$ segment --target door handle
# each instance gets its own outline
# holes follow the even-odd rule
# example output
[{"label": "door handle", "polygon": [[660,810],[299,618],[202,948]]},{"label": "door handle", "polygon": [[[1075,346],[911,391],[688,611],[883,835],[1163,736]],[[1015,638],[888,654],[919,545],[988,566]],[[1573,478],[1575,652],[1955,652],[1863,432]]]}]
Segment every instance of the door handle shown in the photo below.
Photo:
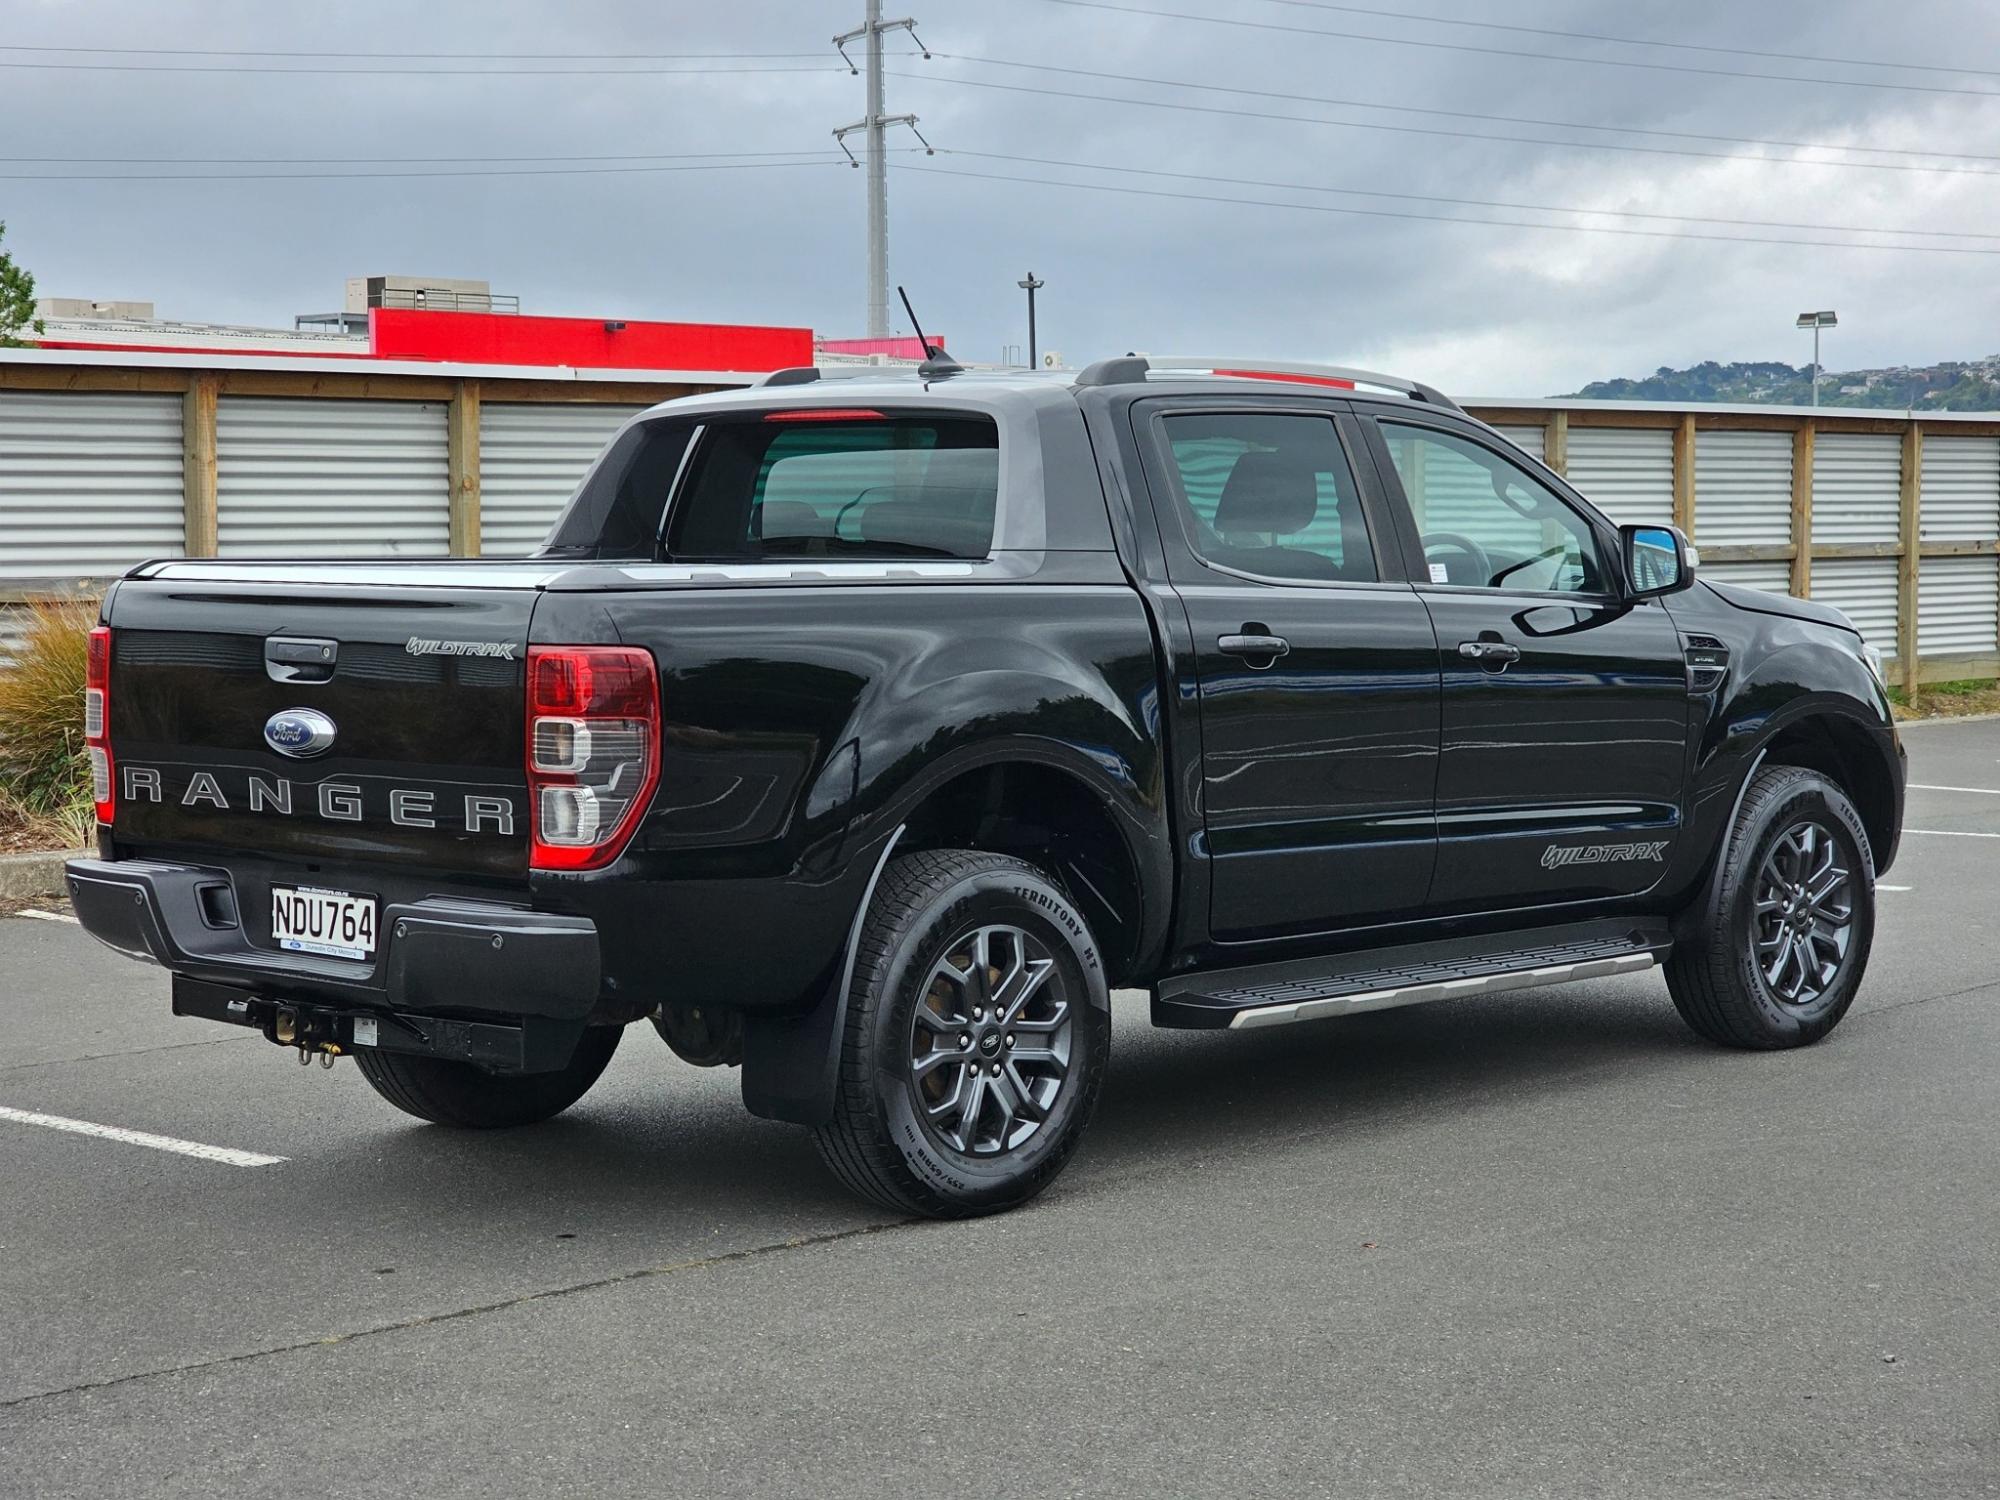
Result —
[{"label": "door handle", "polygon": [[1462,658],[1493,664],[1504,664],[1519,661],[1521,654],[1519,648],[1503,642],[1477,640],[1461,642],[1458,647],[1458,652]]},{"label": "door handle", "polygon": [[1287,640],[1275,634],[1222,634],[1217,641],[1218,649],[1225,653],[1245,658],[1268,658],[1263,664],[1267,666],[1275,659],[1288,654],[1290,648]]}]

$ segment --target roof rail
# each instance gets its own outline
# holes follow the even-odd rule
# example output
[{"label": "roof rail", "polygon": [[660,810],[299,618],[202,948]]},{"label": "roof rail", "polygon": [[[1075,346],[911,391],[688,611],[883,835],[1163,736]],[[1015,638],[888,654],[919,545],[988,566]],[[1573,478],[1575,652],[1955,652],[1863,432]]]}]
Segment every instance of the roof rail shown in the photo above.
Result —
[{"label": "roof rail", "polygon": [[1143,382],[1150,373],[1204,375],[1226,378],[1298,378],[1305,382],[1374,387],[1458,412],[1463,409],[1434,387],[1395,376],[1331,364],[1274,360],[1252,357],[1225,357],[1131,354],[1093,363],[1080,373],[1075,382],[1079,387]]},{"label": "roof rail", "polygon": [[919,374],[923,366],[865,364],[848,366],[815,366],[791,367],[772,371],[753,383],[758,387],[777,387],[807,384],[830,380],[880,378],[902,374]]}]

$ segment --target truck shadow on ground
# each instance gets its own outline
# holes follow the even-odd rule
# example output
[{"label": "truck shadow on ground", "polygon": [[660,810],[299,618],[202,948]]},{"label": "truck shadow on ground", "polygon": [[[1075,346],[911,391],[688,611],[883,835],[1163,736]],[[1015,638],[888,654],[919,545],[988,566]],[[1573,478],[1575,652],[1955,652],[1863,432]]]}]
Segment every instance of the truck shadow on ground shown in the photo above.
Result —
[{"label": "truck shadow on ground", "polygon": [[[1165,1153],[1229,1153],[1305,1133],[1335,1145],[1344,1131],[1379,1131],[1389,1121],[1426,1122],[1537,1094],[1553,1099],[1606,1073],[1697,1068],[1724,1056],[1686,1033],[1658,983],[1644,980],[1425,1006],[1249,1033],[1169,1033],[1148,1027],[1143,1004],[1121,1002],[1105,1091],[1076,1168],[1093,1176],[1158,1165]],[[470,1203],[538,1195],[576,1215],[616,1205],[696,1219],[881,1217],[833,1184],[804,1129],[756,1119],[741,1109],[734,1071],[705,1073],[647,1056],[612,1089],[542,1127],[477,1135],[391,1126],[335,1151],[334,1171],[348,1150],[378,1160],[386,1147],[398,1158],[397,1192],[419,1191],[438,1174],[449,1175],[449,1198]],[[658,1045],[637,1027],[626,1047]]]}]

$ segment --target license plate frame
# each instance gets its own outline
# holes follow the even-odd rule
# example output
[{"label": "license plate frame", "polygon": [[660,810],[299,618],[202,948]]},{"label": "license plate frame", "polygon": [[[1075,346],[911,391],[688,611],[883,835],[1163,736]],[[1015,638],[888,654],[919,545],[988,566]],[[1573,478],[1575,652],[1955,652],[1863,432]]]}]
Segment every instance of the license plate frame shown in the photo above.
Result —
[{"label": "license plate frame", "polygon": [[274,884],[271,888],[271,931],[273,943],[283,951],[362,961],[373,959],[379,947],[380,902],[377,896],[321,887]]}]

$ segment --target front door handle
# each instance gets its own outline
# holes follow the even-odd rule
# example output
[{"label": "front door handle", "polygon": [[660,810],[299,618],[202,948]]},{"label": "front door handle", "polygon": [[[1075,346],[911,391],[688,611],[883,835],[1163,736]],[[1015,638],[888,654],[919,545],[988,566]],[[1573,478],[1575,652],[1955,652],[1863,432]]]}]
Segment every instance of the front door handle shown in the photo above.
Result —
[{"label": "front door handle", "polygon": [[1251,660],[1253,665],[1267,666],[1277,658],[1288,654],[1290,648],[1287,640],[1276,635],[1241,633],[1221,635],[1217,641],[1218,649],[1225,653]]},{"label": "front door handle", "polygon": [[1521,653],[1519,648],[1510,644],[1496,641],[1475,640],[1462,642],[1458,645],[1458,653],[1464,658],[1488,664],[1502,665],[1520,660]]}]

